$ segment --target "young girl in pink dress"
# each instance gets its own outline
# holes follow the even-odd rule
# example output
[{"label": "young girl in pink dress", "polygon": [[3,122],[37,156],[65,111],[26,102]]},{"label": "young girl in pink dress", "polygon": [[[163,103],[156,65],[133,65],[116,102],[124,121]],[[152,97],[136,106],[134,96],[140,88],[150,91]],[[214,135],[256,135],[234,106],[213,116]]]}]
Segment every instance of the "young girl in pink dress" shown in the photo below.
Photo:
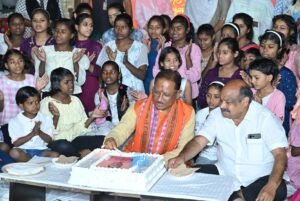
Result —
[{"label": "young girl in pink dress", "polygon": [[279,90],[274,87],[274,82],[276,81],[279,74],[279,70],[276,64],[272,60],[264,58],[265,59],[259,59],[254,61],[250,63],[249,70],[251,78],[251,82],[253,86],[254,90],[254,94],[255,100],[265,106],[272,111],[282,124],[284,118],[284,112],[286,100],[284,94]]},{"label": "young girl in pink dress", "polygon": [[24,86],[31,86],[35,87],[40,90],[47,84],[48,78],[44,77],[41,79],[37,79],[37,83],[34,76],[29,74],[24,74],[24,68],[25,64],[24,62],[24,58],[21,52],[17,50],[11,49],[5,53],[3,60],[5,67],[9,74],[1,76],[0,81],[0,123],[5,143],[11,145],[11,140],[9,136],[8,129],[8,124],[9,120],[13,118],[21,111],[16,102],[15,97],[18,90],[19,89]]}]

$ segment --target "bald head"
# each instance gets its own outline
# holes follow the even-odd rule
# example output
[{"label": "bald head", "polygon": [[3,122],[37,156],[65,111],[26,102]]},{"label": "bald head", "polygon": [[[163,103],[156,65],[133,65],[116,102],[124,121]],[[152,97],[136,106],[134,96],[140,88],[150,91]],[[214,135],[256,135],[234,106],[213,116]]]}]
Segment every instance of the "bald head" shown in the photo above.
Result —
[{"label": "bald head", "polygon": [[224,87],[222,91],[222,94],[230,95],[232,98],[235,98],[240,101],[246,97],[250,98],[249,99],[249,104],[253,98],[253,94],[250,87],[242,80],[236,79],[237,80],[232,80],[227,83]]},{"label": "bald head", "polygon": [[223,116],[227,118],[232,119],[235,123],[237,125],[241,122],[245,115],[249,107],[251,101],[253,97],[253,94],[250,88],[244,81],[240,80],[232,80],[227,83],[222,90],[221,95],[221,101],[222,101],[220,106]]}]

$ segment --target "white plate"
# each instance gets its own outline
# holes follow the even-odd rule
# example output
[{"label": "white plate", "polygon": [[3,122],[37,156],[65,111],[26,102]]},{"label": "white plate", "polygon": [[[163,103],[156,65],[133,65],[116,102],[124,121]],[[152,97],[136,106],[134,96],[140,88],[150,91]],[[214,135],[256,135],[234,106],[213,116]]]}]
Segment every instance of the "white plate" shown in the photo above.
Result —
[{"label": "white plate", "polygon": [[44,171],[45,169],[45,167],[43,165],[30,163],[13,163],[6,165],[2,167],[2,171],[5,173],[12,175],[19,176],[26,176],[38,174]]},{"label": "white plate", "polygon": [[71,168],[75,163],[76,165],[77,160],[71,163],[59,163],[57,162],[58,158],[53,158],[52,161],[55,166],[61,168]]},{"label": "white plate", "polygon": [[182,176],[178,176],[172,175],[168,170],[167,173],[166,173],[169,178],[176,180],[181,180],[190,179],[195,173],[196,172],[192,172],[191,174],[184,175]]}]

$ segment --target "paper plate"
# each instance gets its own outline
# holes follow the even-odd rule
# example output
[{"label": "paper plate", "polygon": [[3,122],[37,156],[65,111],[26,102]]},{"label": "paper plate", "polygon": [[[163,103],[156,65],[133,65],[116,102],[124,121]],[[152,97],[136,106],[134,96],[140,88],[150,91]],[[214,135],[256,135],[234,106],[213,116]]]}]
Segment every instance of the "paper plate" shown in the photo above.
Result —
[{"label": "paper plate", "polygon": [[2,171],[5,173],[12,175],[19,176],[26,176],[38,174],[44,171],[45,171],[45,167],[43,165],[30,163],[13,163],[6,165],[2,167]]},{"label": "paper plate", "polygon": [[74,165],[76,164],[77,160],[71,163],[59,163],[57,162],[58,158],[54,158],[53,157],[52,162],[56,167],[63,168],[70,168]]}]

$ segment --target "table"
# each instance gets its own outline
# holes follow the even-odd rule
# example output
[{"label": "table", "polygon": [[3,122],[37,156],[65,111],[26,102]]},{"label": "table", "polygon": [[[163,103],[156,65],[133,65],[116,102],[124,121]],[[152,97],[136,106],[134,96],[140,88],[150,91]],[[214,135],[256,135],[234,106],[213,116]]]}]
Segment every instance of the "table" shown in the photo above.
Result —
[{"label": "table", "polygon": [[45,200],[45,196],[46,188],[85,193],[90,195],[90,201],[122,200],[161,200],[197,200],[226,201],[232,192],[234,181],[231,177],[212,175],[197,173],[193,175],[181,178],[170,176],[169,173],[165,173],[153,187],[148,192],[134,191],[127,191],[115,189],[95,188],[83,186],[79,186],[71,185],[67,183],[70,173],[71,168],[59,168],[51,163],[46,166],[45,171],[39,174],[30,176],[14,176],[4,173],[0,173],[0,179],[10,182],[10,200],[15,201],[23,200],[24,201],[28,200],[32,201]]}]

